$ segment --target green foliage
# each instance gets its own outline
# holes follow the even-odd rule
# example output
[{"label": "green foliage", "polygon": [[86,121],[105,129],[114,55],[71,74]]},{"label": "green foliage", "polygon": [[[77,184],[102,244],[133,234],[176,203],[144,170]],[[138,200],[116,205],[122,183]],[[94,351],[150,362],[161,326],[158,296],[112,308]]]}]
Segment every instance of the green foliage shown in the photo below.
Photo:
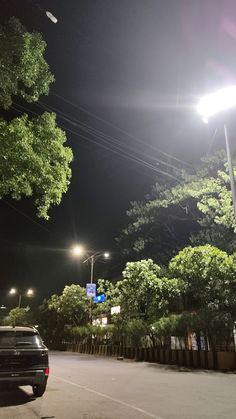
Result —
[{"label": "green foliage", "polygon": [[88,317],[89,300],[86,294],[86,290],[78,285],[73,284],[65,287],[61,295],[53,295],[49,301],[48,306],[50,310],[54,310],[59,316],[62,320],[64,324],[69,324],[75,326],[86,324]]},{"label": "green foliage", "polygon": [[29,311],[27,311],[23,308],[15,307],[17,308],[13,308],[9,313],[7,317],[5,317],[4,322],[5,325],[22,326],[27,326],[32,325],[34,321],[32,313]]},{"label": "green foliage", "polygon": [[64,336],[64,317],[60,316],[54,308],[49,308],[50,300],[45,299],[40,307],[39,307],[37,315],[37,323],[39,326],[40,333],[46,343],[50,348],[53,342],[53,344],[61,343],[61,341]]},{"label": "green foliage", "polygon": [[120,344],[122,343],[128,346],[137,346],[141,345],[143,341],[147,336],[149,332],[149,328],[147,324],[141,319],[132,319],[126,322],[121,322],[109,325],[105,327],[91,325],[87,325],[76,327],[66,327],[64,335],[65,339],[79,343],[108,344]]},{"label": "green foliage", "polygon": [[177,279],[160,278],[161,268],[150,259],[127,263],[126,267],[123,273],[123,280],[116,283],[120,293],[120,301],[122,313],[122,317],[125,317],[129,319],[142,317],[146,321],[150,323],[165,313],[167,313],[172,303],[181,295],[182,285],[182,281]]},{"label": "green foliage", "polygon": [[154,322],[152,326],[151,326],[153,334],[160,339],[167,336],[176,335],[176,331],[178,327],[180,315],[171,314],[170,316],[160,318],[157,322]]},{"label": "green foliage", "polygon": [[132,346],[137,347],[142,346],[142,342],[145,337],[149,334],[149,329],[147,324],[141,319],[130,319],[126,324],[124,330],[124,334],[126,338],[126,342],[128,337],[130,346]]},{"label": "green foliage", "polygon": [[170,346],[170,337],[173,336],[184,337],[186,342],[190,333],[195,333],[198,339],[200,335],[207,337],[208,343],[210,345],[210,349],[215,349],[216,345],[224,343],[226,344],[231,341],[233,328],[234,328],[234,321],[230,313],[221,312],[205,308],[207,309],[201,309],[195,312],[184,312],[177,315],[173,314],[169,316],[160,319],[152,325],[152,331],[157,343],[161,344],[166,343]]},{"label": "green foliage", "polygon": [[215,348],[217,344],[225,343],[229,343],[232,339],[233,331],[235,323],[235,318],[228,312],[222,312],[210,310],[202,310],[199,314],[202,326],[201,330],[208,336],[209,343],[211,348]]},{"label": "green foliage", "polygon": [[63,195],[67,190],[71,175],[71,171],[69,165],[72,159],[72,152],[70,148],[64,146],[66,139],[65,133],[61,129],[56,126],[55,114],[45,112],[44,114],[31,120],[25,115],[19,118],[14,119],[8,123],[4,120],[0,120],[0,198],[9,195],[15,199],[19,199],[24,196],[28,197],[33,195],[35,198],[35,204],[38,210],[38,215],[43,218],[47,219],[50,206],[59,204]]},{"label": "green foliage", "polygon": [[164,337],[176,336],[181,337],[187,337],[188,334],[194,332],[198,333],[206,329],[206,323],[203,319],[204,317],[203,312],[199,311],[200,312],[187,312],[185,311],[179,314],[171,314],[167,316],[161,318],[156,322],[153,323],[152,328],[153,333],[160,341]]},{"label": "green foliage", "polygon": [[227,253],[209,245],[193,247],[190,246],[184,249],[172,259],[169,266],[171,274],[181,278],[185,284],[185,291],[187,299],[185,301],[187,305],[186,308],[203,308],[205,307],[222,311],[229,310],[235,312],[236,297],[235,293],[236,287],[236,260],[235,256],[229,256]]},{"label": "green foliage", "polygon": [[[103,344],[106,340],[110,343],[111,338],[112,340],[113,325],[109,325],[105,327],[104,327],[97,325],[92,325],[88,324],[86,325],[74,327],[65,327],[65,331],[64,336],[65,338],[73,341],[79,343],[84,343]],[[109,340],[106,339],[109,337]]]},{"label": "green foliage", "polygon": [[[25,115],[8,122],[0,119],[0,199],[8,194],[14,199],[33,196],[39,217],[48,219],[48,210],[53,205],[57,205],[61,202],[62,194],[67,191],[71,175],[70,164],[72,160],[72,152],[70,148],[64,146],[66,139],[65,133],[57,127],[54,114],[45,113],[40,116],[31,120]],[[6,24],[0,27],[0,107],[7,109],[11,106],[15,95],[29,102],[36,102],[42,94],[48,94],[50,85],[54,79],[44,58],[46,44],[40,34],[36,32],[30,33],[23,27],[18,19],[12,18]]]},{"label": "green foliage", "polygon": [[227,169],[225,152],[221,151],[214,156],[203,161],[201,166],[194,175],[182,172],[183,181],[179,185],[155,185],[150,196],[145,201],[131,203],[131,208],[127,213],[129,220],[128,227],[122,231],[118,241],[125,255],[129,255],[145,257],[150,256],[156,260],[165,262],[179,250],[191,242],[199,244],[204,244],[208,243],[219,246],[228,251],[234,250],[236,243],[236,226],[234,218],[229,179]]},{"label": "green foliage", "polygon": [[37,32],[29,33],[21,24],[19,20],[15,18],[11,18],[6,24],[0,27],[0,106],[6,109],[10,108],[14,96],[18,96],[29,102],[35,102],[43,94],[48,94],[49,86],[54,80],[44,56],[46,44],[41,35]]},{"label": "green foliage", "polygon": [[92,336],[92,333],[90,329],[90,325],[85,325],[81,326],[75,326],[73,327],[69,326],[65,326],[64,331],[63,337],[67,340],[81,343],[85,343],[87,339],[87,338]]},{"label": "green foliage", "polygon": [[93,304],[92,307],[92,312],[93,318],[96,318],[98,315],[103,314],[110,315],[111,311],[111,307],[119,305],[120,301],[120,293],[118,287],[117,289],[117,284],[111,281],[102,279],[97,280],[97,292],[103,294],[105,294],[106,298],[105,302],[97,304]]},{"label": "green foliage", "polygon": [[[51,314],[51,324],[54,331],[52,338],[54,342],[58,337],[77,342],[86,343],[113,344],[127,346],[140,346],[161,345],[165,347],[170,347],[171,336],[177,336],[188,341],[189,334],[196,333],[197,342],[200,342],[200,337],[204,336],[205,340],[213,350],[219,342],[230,344],[232,340],[232,332],[236,315],[236,254],[231,255],[210,245],[194,247],[188,247],[179,252],[170,262],[168,271],[161,268],[150,259],[127,263],[123,273],[123,279],[115,283],[105,280],[98,280],[98,291],[104,293],[107,298],[105,303],[93,309],[93,318],[102,313],[109,315],[111,306],[121,305],[121,314],[112,317],[113,324],[106,327],[88,325],[88,310],[90,305],[84,289],[77,285],[66,286],[61,296],[53,295],[46,305],[47,316]],[[45,317],[50,322],[50,317]]]}]

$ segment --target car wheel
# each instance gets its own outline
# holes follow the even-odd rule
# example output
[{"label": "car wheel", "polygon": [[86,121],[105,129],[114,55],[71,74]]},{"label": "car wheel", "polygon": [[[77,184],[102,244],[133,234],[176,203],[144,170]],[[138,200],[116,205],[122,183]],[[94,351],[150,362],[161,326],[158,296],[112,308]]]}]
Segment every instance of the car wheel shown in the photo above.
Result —
[{"label": "car wheel", "polygon": [[47,383],[42,383],[44,384],[34,385],[32,387],[34,396],[37,397],[41,397],[44,393],[45,392]]}]

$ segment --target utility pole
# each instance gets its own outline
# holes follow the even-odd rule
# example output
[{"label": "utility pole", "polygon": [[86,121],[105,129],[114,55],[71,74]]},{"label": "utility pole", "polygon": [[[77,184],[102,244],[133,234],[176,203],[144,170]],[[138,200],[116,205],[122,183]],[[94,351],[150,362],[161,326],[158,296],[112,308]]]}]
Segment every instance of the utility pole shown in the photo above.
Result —
[{"label": "utility pole", "polygon": [[231,154],[230,149],[228,134],[228,131],[226,123],[224,123],[224,133],[225,137],[226,149],[227,156],[228,166],[230,181],[232,197],[234,214],[235,221],[236,223],[236,186],[234,174],[234,170],[233,170]]}]

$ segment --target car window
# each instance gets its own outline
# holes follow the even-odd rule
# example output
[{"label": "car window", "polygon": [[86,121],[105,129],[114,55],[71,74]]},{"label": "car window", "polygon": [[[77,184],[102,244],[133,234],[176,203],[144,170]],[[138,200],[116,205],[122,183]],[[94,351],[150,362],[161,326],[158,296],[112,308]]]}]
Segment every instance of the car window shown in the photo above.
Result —
[{"label": "car window", "polygon": [[38,347],[42,346],[42,341],[38,333],[36,333],[33,331],[3,331],[1,332],[0,333],[0,347]]}]

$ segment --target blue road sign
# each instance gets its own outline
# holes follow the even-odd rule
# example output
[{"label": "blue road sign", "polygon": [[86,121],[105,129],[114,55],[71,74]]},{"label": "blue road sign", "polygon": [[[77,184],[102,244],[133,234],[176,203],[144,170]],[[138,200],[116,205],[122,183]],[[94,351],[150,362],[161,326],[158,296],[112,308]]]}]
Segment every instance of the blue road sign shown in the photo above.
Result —
[{"label": "blue road sign", "polygon": [[95,303],[100,303],[105,302],[105,295],[103,294],[100,295],[95,297],[94,296],[93,301]]},{"label": "blue road sign", "polygon": [[88,297],[96,297],[96,284],[94,284],[88,283],[90,284],[86,284],[86,292]]}]

